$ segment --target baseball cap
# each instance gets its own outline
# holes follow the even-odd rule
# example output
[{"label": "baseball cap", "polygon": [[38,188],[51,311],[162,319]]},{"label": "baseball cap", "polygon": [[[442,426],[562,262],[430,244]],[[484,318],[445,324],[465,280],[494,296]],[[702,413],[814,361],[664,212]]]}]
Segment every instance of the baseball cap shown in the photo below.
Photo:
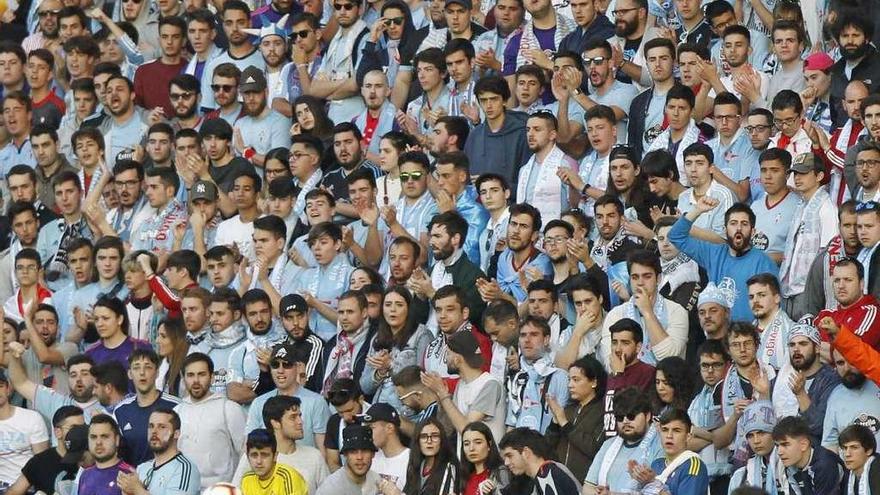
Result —
[{"label": "baseball cap", "polygon": [[819,159],[818,161],[812,152],[799,154],[795,157],[792,164],[791,169],[792,172],[805,173],[813,171],[818,172],[824,172],[825,170],[824,164]]},{"label": "baseball cap", "polygon": [[240,92],[255,92],[264,91],[267,87],[267,81],[265,76],[261,70],[253,66],[248,66],[241,74]]},{"label": "baseball cap", "polygon": [[468,330],[463,330],[455,333],[447,340],[448,349],[462,356],[469,365],[476,368],[481,367],[483,363],[483,357],[476,337]]},{"label": "baseball cap", "polygon": [[190,200],[193,202],[198,199],[205,199],[212,202],[216,202],[218,199],[218,192],[216,187],[213,183],[206,181],[201,181],[201,180],[194,183],[190,191]]},{"label": "baseball cap", "polygon": [[828,70],[834,65],[834,61],[826,52],[817,52],[812,54],[805,59],[803,69],[805,70]]},{"label": "baseball cap", "polygon": [[443,7],[447,7],[453,4],[458,4],[462,6],[466,9],[471,10],[472,8],[472,2],[469,0],[446,0],[445,2],[445,6]]},{"label": "baseball cap", "polygon": [[294,347],[289,344],[285,343],[281,343],[273,347],[270,361],[282,361],[290,363],[296,362],[294,358],[296,351]]},{"label": "baseball cap", "polygon": [[64,439],[64,444],[67,452],[61,459],[61,464],[76,464],[81,460],[82,456],[88,449],[88,439],[89,425],[74,425],[67,433]]},{"label": "baseball cap", "polygon": [[367,424],[379,421],[382,421],[394,424],[396,426],[400,426],[400,418],[398,412],[390,405],[386,403],[375,403],[361,416],[363,423]]},{"label": "baseball cap", "polygon": [[289,294],[282,298],[279,305],[280,311],[279,317],[280,315],[282,317],[292,310],[300,313],[305,313],[309,310],[307,304],[304,298],[298,294]]},{"label": "baseball cap", "polygon": [[372,435],[372,431],[369,427],[361,425],[350,425],[345,427],[342,433],[343,437],[342,447],[340,451],[343,454],[352,450],[370,450],[376,453],[377,449],[373,442]]}]

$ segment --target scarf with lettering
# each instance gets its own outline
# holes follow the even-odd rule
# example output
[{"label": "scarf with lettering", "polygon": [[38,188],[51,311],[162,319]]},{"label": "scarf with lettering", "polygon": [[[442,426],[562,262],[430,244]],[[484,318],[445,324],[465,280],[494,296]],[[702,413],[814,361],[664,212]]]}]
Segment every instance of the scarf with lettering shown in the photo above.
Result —
[{"label": "scarf with lettering", "polygon": [[294,178],[294,183],[301,188],[293,207],[293,213],[299,218],[301,222],[305,224],[308,220],[305,213],[306,199],[306,195],[312,190],[316,188],[323,178],[322,170],[318,167],[313,173],[304,183],[300,183],[298,179]]},{"label": "scarf with lettering", "polygon": [[[521,166],[518,178],[517,197],[528,203],[535,205],[541,214],[542,220],[546,222],[560,217],[563,210],[568,203],[568,186],[563,183],[555,172],[566,165],[566,154],[555,144],[542,163],[537,164],[537,155],[532,155],[525,165]],[[532,185],[532,174],[538,174]],[[528,189],[531,184],[533,188],[530,192]]]},{"label": "scarf with lettering", "polygon": [[[675,160],[679,170],[680,180],[683,186],[689,187],[690,185],[687,175],[684,169],[684,159],[683,154],[685,149],[692,144],[702,141],[702,135],[700,130],[693,119],[691,119],[680,142],[677,147],[675,155]],[[667,151],[672,141],[671,133],[672,129],[667,127],[654,139],[646,152],[652,151],[660,149]]]},{"label": "scarf with lettering", "polygon": [[[608,486],[608,475],[618,454],[624,443],[623,437],[616,436],[609,440],[611,443],[602,460],[599,470],[597,481],[597,486]],[[638,448],[638,453],[631,458],[640,463],[646,463],[650,464],[654,460],[648,458],[649,450],[657,434],[657,428],[652,424],[648,424],[645,435],[639,443]]]},{"label": "scarf with lettering", "polygon": [[326,374],[321,394],[326,395],[334,381],[341,378],[352,378],[354,369],[355,351],[365,340],[368,333],[369,323],[367,320],[362,327],[353,335],[350,335],[346,332],[340,329],[337,334],[336,346],[332,349],[327,359],[326,370],[331,373]]},{"label": "scarf with lettering", "polygon": [[[590,252],[590,255],[597,265],[605,271],[608,276],[610,282],[617,281],[627,286],[629,282],[628,278],[628,270],[625,262],[621,261],[611,265],[610,254],[623,245],[626,240],[626,234],[623,228],[620,228],[613,238],[607,241],[600,237],[594,244]],[[616,306],[621,303],[620,298],[615,291],[609,290],[609,296],[611,307]]]},{"label": "scarf with lettering", "polygon": [[[666,304],[666,299],[658,293],[655,296],[653,308],[654,313],[660,323],[662,328],[666,329],[669,325],[669,319]],[[644,317],[643,317],[631,298],[631,299],[623,304],[623,313],[625,318],[629,318],[635,321],[647,332]],[[638,357],[641,361],[656,367],[658,360],[653,351],[649,339],[645,337]]]},{"label": "scarf with lettering", "polygon": [[663,287],[668,283],[670,287],[670,294],[686,283],[694,283],[700,281],[699,268],[698,264],[684,253],[680,252],[677,256],[670,260],[665,260],[661,258],[661,266],[662,270],[659,287]]},{"label": "scarf with lettering", "polygon": [[[787,348],[790,329],[795,324],[780,307],[776,313],[768,328],[762,329],[760,343],[757,356],[759,361],[770,366],[778,372],[789,361]],[[753,324],[757,327],[759,323],[756,319]]]},{"label": "scarf with lettering", "polygon": [[[519,49],[517,53],[516,64],[516,69],[532,62],[526,55],[527,50],[534,49],[541,49],[540,44],[534,32],[533,20],[528,20],[523,28]],[[552,52],[556,50],[566,36],[577,28],[576,23],[571,19],[557,12],[556,15],[556,26],[554,34],[554,46]]]},{"label": "scarf with lettering", "polygon": [[821,248],[821,225],[820,210],[825,201],[829,199],[829,195],[824,189],[819,188],[802,209],[801,217],[790,226],[785,244],[792,247],[792,252],[787,251],[780,268],[780,279],[783,297],[787,297],[803,293],[806,283],[806,279],[813,261]]},{"label": "scarf with lettering", "polygon": [[352,58],[355,42],[361,32],[369,27],[360,19],[348,29],[340,29],[332,39],[325,52],[322,65],[322,70],[328,74],[332,80],[336,80],[354,77],[354,68]]}]

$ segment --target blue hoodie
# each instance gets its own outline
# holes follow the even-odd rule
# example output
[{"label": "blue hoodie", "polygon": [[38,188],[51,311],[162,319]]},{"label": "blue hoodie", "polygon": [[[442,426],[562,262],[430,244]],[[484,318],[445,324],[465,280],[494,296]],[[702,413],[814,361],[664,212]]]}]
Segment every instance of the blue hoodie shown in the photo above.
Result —
[{"label": "blue hoodie", "polygon": [[513,111],[507,111],[501,129],[497,132],[492,132],[486,121],[472,129],[466,142],[464,150],[470,161],[470,171],[472,175],[480,175],[488,172],[499,174],[507,180],[510,187],[515,189],[517,182],[517,178],[520,167],[531,157],[532,153],[528,148],[525,127],[529,115],[523,112]]}]

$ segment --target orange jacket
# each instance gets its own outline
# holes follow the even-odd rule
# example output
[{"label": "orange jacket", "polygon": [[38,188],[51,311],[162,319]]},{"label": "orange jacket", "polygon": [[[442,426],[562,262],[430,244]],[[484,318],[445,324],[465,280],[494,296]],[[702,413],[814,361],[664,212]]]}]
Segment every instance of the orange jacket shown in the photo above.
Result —
[{"label": "orange jacket", "polygon": [[849,329],[842,325],[832,346],[845,358],[848,363],[856,368],[869,379],[880,385],[880,351],[876,350],[870,345],[857,336]]}]

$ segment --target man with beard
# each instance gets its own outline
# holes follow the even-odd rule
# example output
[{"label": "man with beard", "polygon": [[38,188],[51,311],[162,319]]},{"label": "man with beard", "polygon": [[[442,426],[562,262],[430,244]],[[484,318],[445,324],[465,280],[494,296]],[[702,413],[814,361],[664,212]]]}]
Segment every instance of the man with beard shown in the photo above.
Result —
[{"label": "man with beard", "polygon": [[532,155],[519,169],[516,197],[520,202],[537,205],[538,210],[545,221],[558,219],[563,211],[577,206],[578,200],[576,192],[572,190],[572,186],[561,179],[559,171],[565,169],[572,170],[577,168],[577,162],[561,150],[557,145],[559,122],[552,113],[546,111],[535,113],[528,118],[526,126],[527,143]]},{"label": "man with beard", "polygon": [[[267,97],[268,104],[274,109],[274,103],[277,98],[282,98],[288,96],[284,91],[284,84],[282,68],[287,61],[288,52],[287,39],[288,33],[286,25],[287,15],[279,25],[269,24],[260,27],[258,22],[254,22],[254,29],[247,29],[246,32],[259,39],[258,47],[264,61],[268,92]],[[252,20],[260,19],[260,17],[252,14]],[[295,37],[291,35],[291,41]]]},{"label": "man with beard", "polygon": [[101,236],[109,236],[118,237],[125,242],[130,242],[132,232],[137,232],[142,222],[154,212],[143,209],[147,202],[147,196],[143,192],[144,170],[140,163],[132,160],[119,160],[113,168],[113,183],[119,199],[119,206],[111,210],[105,215],[91,215],[91,209],[87,212]]},{"label": "man with beard", "polygon": [[603,443],[590,468],[584,481],[583,495],[597,495],[603,493],[638,493],[638,482],[632,478],[628,469],[630,463],[648,464],[660,456],[662,450],[658,432],[653,426],[651,409],[649,398],[641,389],[630,387],[617,392],[614,399],[613,414],[616,421],[614,436]]},{"label": "man with beard", "polygon": [[371,470],[372,462],[377,449],[372,440],[372,433],[370,427],[361,425],[352,425],[345,428],[342,432],[343,439],[340,452],[345,459],[344,466],[336,471],[325,479],[316,492],[316,495],[335,495],[353,493],[369,493],[374,490],[384,481],[377,473]]},{"label": "man with beard", "polygon": [[669,232],[668,237],[675,247],[695,261],[707,271],[709,281],[719,284],[725,278],[731,278],[738,296],[731,312],[732,320],[747,320],[750,316],[748,300],[742,290],[751,274],[760,273],[778,274],[778,267],[766,254],[758,250],[751,249],[751,239],[756,217],[748,206],[738,203],[727,209],[724,218],[726,244],[716,244],[692,238],[689,233],[694,221],[704,213],[716,208],[719,203],[716,199],[705,196],[697,200],[693,208],[685,215],[678,219]]},{"label": "man with beard", "polygon": [[[226,191],[231,191],[234,180],[247,170],[252,170],[253,166],[243,158],[235,155],[231,146],[234,134],[232,126],[225,120],[221,118],[213,118],[202,122],[199,131],[207,157],[207,161],[196,154],[187,155],[184,160],[187,166],[192,167],[197,174],[199,179],[213,183],[218,193],[218,198],[223,204],[232,203],[231,194]],[[210,221],[212,219],[208,218],[204,220]]]},{"label": "man with beard", "polygon": [[[857,226],[856,201],[850,200],[840,204],[838,211],[838,234],[824,247],[819,251],[810,269],[805,286],[805,309],[808,314],[818,315],[821,310],[834,310],[837,306],[837,293],[833,285],[834,277],[834,269],[837,263],[847,257],[856,258],[862,247],[858,237]],[[862,290],[858,288],[858,295],[863,294]],[[816,318],[817,323],[822,318]]]},{"label": "man with beard", "polygon": [[876,416],[880,410],[880,388],[877,384],[870,380],[858,369],[848,362],[837,348],[832,348],[831,353],[832,363],[841,380],[841,384],[832,391],[828,399],[828,405],[825,415],[821,445],[835,452],[838,448],[838,441],[842,431],[850,425],[857,424],[868,428],[875,438],[880,437],[880,419]]},{"label": "man with beard", "polygon": [[831,101],[835,103],[832,108],[832,119],[836,127],[845,124],[847,113],[842,105],[844,100],[846,87],[850,81],[861,80],[867,85],[870,93],[876,93],[880,85],[880,54],[870,41],[873,36],[875,25],[871,16],[857,15],[848,15],[838,20],[839,33],[836,40],[841,48],[842,58],[831,67]]},{"label": "man with beard", "polygon": [[597,105],[604,105],[613,109],[617,127],[618,136],[622,137],[627,135],[628,123],[631,103],[638,93],[633,85],[622,82],[615,78],[611,58],[613,51],[611,45],[604,38],[592,39],[587,42],[583,54],[587,74],[589,78],[590,92],[589,96],[582,92],[579,85],[575,84],[580,78],[576,78],[570,83],[566,85],[572,99],[587,111]]},{"label": "man with beard", "polygon": [[325,399],[319,394],[305,388],[300,382],[300,377],[305,365],[306,355],[295,352],[293,347],[284,343],[279,343],[271,348],[269,356],[269,368],[275,389],[265,393],[256,398],[250,406],[245,431],[249,432],[259,428],[265,428],[264,420],[263,407],[270,398],[278,396],[296,397],[302,402],[301,409],[304,420],[302,444],[319,449],[323,449],[327,424],[330,417],[329,407]]},{"label": "man with beard", "polygon": [[194,76],[186,74],[178,74],[172,78],[169,84],[169,96],[173,112],[170,121],[172,128],[176,131],[183,129],[194,129],[198,130],[202,122],[202,118],[199,114],[200,90],[200,85],[198,80]]},{"label": "man with beard", "polygon": [[24,315],[24,322],[31,335],[30,344],[22,357],[22,361],[28,377],[32,382],[42,384],[62,394],[66,394],[70,392],[68,375],[65,365],[78,351],[76,344],[60,340],[58,333],[58,313],[53,305],[45,304],[40,304],[31,312]]},{"label": "man with beard", "polygon": [[[389,233],[396,238],[405,237],[418,244],[418,251],[414,260],[417,265],[420,260],[426,259],[430,250],[429,239],[430,229],[428,225],[438,212],[437,203],[428,187],[430,173],[429,158],[424,152],[415,151],[402,153],[398,158],[403,194],[393,206],[381,206],[380,211],[381,216],[388,228]],[[388,274],[387,266],[391,260],[384,256],[379,273]],[[400,284],[409,279],[408,275]]]},{"label": "man with beard", "polygon": [[788,335],[794,323],[780,306],[781,298],[779,282],[775,275],[768,273],[760,273],[749,278],[746,283],[748,287],[748,300],[754,319],[753,323],[762,336],[757,350],[760,361],[778,371],[783,368],[788,360],[788,348],[786,344]]},{"label": "man with beard", "polygon": [[160,362],[159,356],[151,349],[134,349],[129,358],[128,378],[134,383],[135,394],[122,401],[114,410],[113,415],[114,419],[121,429],[123,438],[127,447],[124,457],[130,464],[137,465],[149,460],[155,452],[147,430],[148,422],[153,411],[162,408],[173,408],[180,401],[175,397],[156,389],[156,379]]},{"label": "man with beard", "polygon": [[281,299],[279,312],[282,324],[287,334],[286,343],[298,354],[307,357],[305,364],[305,377],[306,381],[303,385],[308,389],[314,392],[320,392],[324,373],[324,342],[309,329],[308,322],[308,306],[304,298],[298,294],[288,294]]},{"label": "man with beard", "polygon": [[823,364],[819,358],[821,340],[818,329],[806,324],[796,324],[791,329],[788,336],[789,359],[791,366],[782,369],[771,382],[765,373],[753,384],[758,392],[764,397],[770,394],[777,417],[799,415],[807,422],[811,441],[817,446],[822,437],[823,422],[831,393],[836,386],[841,383],[840,377],[830,366]]},{"label": "man with beard", "polygon": [[722,40],[722,56],[724,61],[729,69],[728,73],[719,74],[717,67],[713,64],[703,64],[703,70],[701,76],[712,88],[708,96],[712,98],[724,92],[730,93],[739,99],[743,99],[745,108],[766,107],[767,95],[770,78],[767,74],[756,69],[749,63],[752,52],[752,33],[744,26],[733,24],[724,29]]},{"label": "man with beard", "polygon": [[332,194],[333,194],[337,202],[337,213],[353,219],[359,218],[356,208],[349,201],[348,185],[346,181],[347,176],[362,168],[367,168],[377,179],[381,174],[381,170],[372,162],[366,158],[362,145],[363,135],[360,129],[354,124],[350,122],[341,122],[333,127],[333,150],[337,165],[323,176],[320,184]]},{"label": "man with beard", "polygon": [[118,425],[109,415],[101,414],[91,418],[89,425],[88,442],[88,450],[96,464],[81,471],[77,488],[77,493],[101,495],[121,495],[122,491],[118,485],[119,475],[133,475],[135,468],[122,460],[118,455],[120,447],[121,435]]},{"label": "man with beard", "polygon": [[176,114],[175,107],[177,102],[169,100],[169,83],[186,68],[188,62],[184,57],[184,47],[186,42],[187,28],[186,22],[183,18],[175,16],[159,18],[159,36],[161,56],[153,61],[140,65],[134,75],[135,104],[150,111],[157,107],[161,108],[159,115],[169,117]]},{"label": "man with beard", "polygon": [[[230,63],[243,72],[248,66],[253,66],[259,70],[265,68],[265,63],[257,47],[253,45],[251,36],[245,31],[251,27],[251,10],[245,2],[238,0],[232,0],[224,3],[221,11],[222,25],[225,35],[229,42],[229,48],[217,57],[205,64],[204,74],[215,75],[215,69],[222,64]],[[203,97],[202,106],[211,109],[219,107],[219,102],[215,100],[212,92],[206,92],[203,84]],[[216,84],[211,78],[210,84]],[[232,95],[234,100],[236,95]]]},{"label": "man with beard", "polygon": [[361,85],[361,93],[366,109],[352,120],[362,133],[361,143],[365,150],[365,155],[373,161],[378,161],[379,145],[382,137],[389,132],[400,130],[396,116],[397,110],[388,98],[391,92],[386,75],[379,69],[368,71],[364,76]]},{"label": "man with beard", "polygon": [[708,340],[725,340],[731,324],[730,314],[735,298],[735,294],[723,281],[719,286],[711,282],[700,292],[697,304],[700,326]]},{"label": "man with beard", "polygon": [[616,9],[610,13],[615,27],[614,36],[608,39],[612,46],[612,65],[616,70],[616,78],[624,83],[633,83],[640,91],[651,85],[651,76],[646,61],[645,43],[659,36],[658,28],[647,26],[648,14],[648,3],[643,0],[623,0],[615,4]]},{"label": "man with beard", "polygon": [[[220,118],[233,125],[244,115],[243,107],[238,98],[241,72],[236,65],[227,62],[216,66],[212,75],[205,78],[211,77],[210,84],[202,83],[203,90],[207,86],[209,92],[213,95],[217,108],[209,111],[205,114],[205,121]],[[204,105],[205,95],[203,91],[202,105]]]},{"label": "man with beard", "polygon": [[291,61],[282,68],[280,75],[281,93],[272,100],[272,108],[288,117],[292,117],[294,112],[293,105],[297,98],[310,90],[311,79],[315,76],[322,63],[322,34],[320,19],[313,14],[306,12],[295,15],[290,21],[291,43]]},{"label": "man with beard", "polygon": [[768,401],[761,401],[746,405],[742,412],[741,429],[746,438],[751,454],[745,465],[734,471],[730,479],[729,488],[733,490],[743,487],[763,488],[767,493],[771,493],[777,488],[776,471],[776,464],[779,460],[774,454],[775,444],[773,440],[772,433],[776,423],[776,418],[771,405]]},{"label": "man with beard", "polygon": [[147,124],[142,120],[142,111],[135,106],[135,99],[134,86],[131,81],[122,76],[111,76],[106,82],[106,94],[107,108],[111,115],[105,135],[111,146],[106,151],[105,161],[109,167],[114,166],[118,155],[124,151],[133,151],[140,143],[148,128]]},{"label": "man with beard", "polygon": [[871,346],[875,348],[880,347],[880,323],[876,316],[880,308],[875,297],[869,293],[865,294],[866,283],[863,265],[857,260],[850,258],[842,258],[832,267],[831,282],[837,307],[833,309],[824,309],[818,312],[815,319],[820,330],[824,330],[823,320],[827,317],[831,318],[836,326],[840,327],[845,326]]},{"label": "man with beard", "polygon": [[37,176],[34,168],[24,164],[19,164],[12,167],[5,176],[11,202],[21,202],[31,204],[35,207],[38,221],[38,227],[42,227],[52,221],[57,220],[58,216],[50,207],[44,204],[37,196]]},{"label": "man with beard", "polygon": [[51,49],[58,45],[59,25],[59,20],[58,15],[64,4],[59,0],[49,0],[41,2],[34,12],[38,18],[37,30],[28,36],[22,41],[21,45],[27,53],[40,48]]},{"label": "man with beard", "polygon": [[125,495],[136,495],[144,493],[177,493],[183,495],[196,495],[200,493],[201,483],[200,471],[195,463],[179,450],[178,444],[181,434],[181,418],[172,408],[158,408],[149,415],[147,435],[150,450],[154,456],[153,461],[146,461],[138,465],[136,472],[119,472],[116,483]]},{"label": "man with beard", "polygon": [[56,131],[43,125],[38,125],[31,128],[30,140],[36,162],[36,198],[44,205],[50,209],[55,210],[55,199],[52,187],[52,181],[60,172],[69,170],[76,171],[70,164],[66,156],[60,152],[59,136]]},{"label": "man with beard", "polygon": [[603,195],[597,199],[594,207],[596,226],[599,236],[589,252],[589,256],[584,256],[587,265],[592,268],[591,263],[595,263],[604,272],[610,286],[608,307],[615,306],[621,302],[621,297],[617,287],[622,287],[627,281],[628,276],[626,272],[625,263],[628,253],[640,247],[637,241],[628,235],[623,227],[624,215],[624,206],[618,198],[608,195]]},{"label": "man with beard", "polygon": [[491,259],[488,271],[489,279],[477,279],[477,288],[483,300],[489,302],[500,299],[505,299],[518,304],[526,301],[528,295],[526,289],[530,280],[536,280],[550,277],[552,270],[552,261],[534,245],[541,232],[541,213],[529,203],[520,203],[510,207],[510,217],[508,224],[505,249]]},{"label": "man with beard", "polygon": [[880,201],[880,146],[875,142],[867,142],[858,153],[856,162],[855,162],[859,187],[853,196],[854,199],[860,202],[865,202],[872,201],[876,202]]},{"label": "man with beard", "polygon": [[243,116],[236,121],[233,142],[233,146],[238,153],[259,168],[263,168],[266,153],[272,149],[279,147],[290,147],[289,120],[268,106],[268,91],[267,80],[262,70],[254,66],[250,66],[242,71],[241,82],[239,89],[243,102]]},{"label": "man with beard", "polygon": [[221,394],[212,392],[212,377],[215,373],[213,361],[207,355],[197,352],[186,356],[182,366],[183,381],[187,394],[175,408],[182,420],[178,448],[196,464],[201,475],[203,488],[217,482],[231,479],[233,473],[243,447],[243,437],[241,433],[245,431],[246,415],[242,407]]},{"label": "man with beard", "polygon": [[253,385],[259,380],[261,358],[265,362],[267,351],[286,338],[283,328],[275,324],[272,314],[272,307],[270,297],[262,289],[249,289],[242,297],[242,307],[248,328],[246,335],[247,340],[233,349],[229,356],[229,366],[227,382],[227,396],[240,404],[250,404],[256,396]]}]

